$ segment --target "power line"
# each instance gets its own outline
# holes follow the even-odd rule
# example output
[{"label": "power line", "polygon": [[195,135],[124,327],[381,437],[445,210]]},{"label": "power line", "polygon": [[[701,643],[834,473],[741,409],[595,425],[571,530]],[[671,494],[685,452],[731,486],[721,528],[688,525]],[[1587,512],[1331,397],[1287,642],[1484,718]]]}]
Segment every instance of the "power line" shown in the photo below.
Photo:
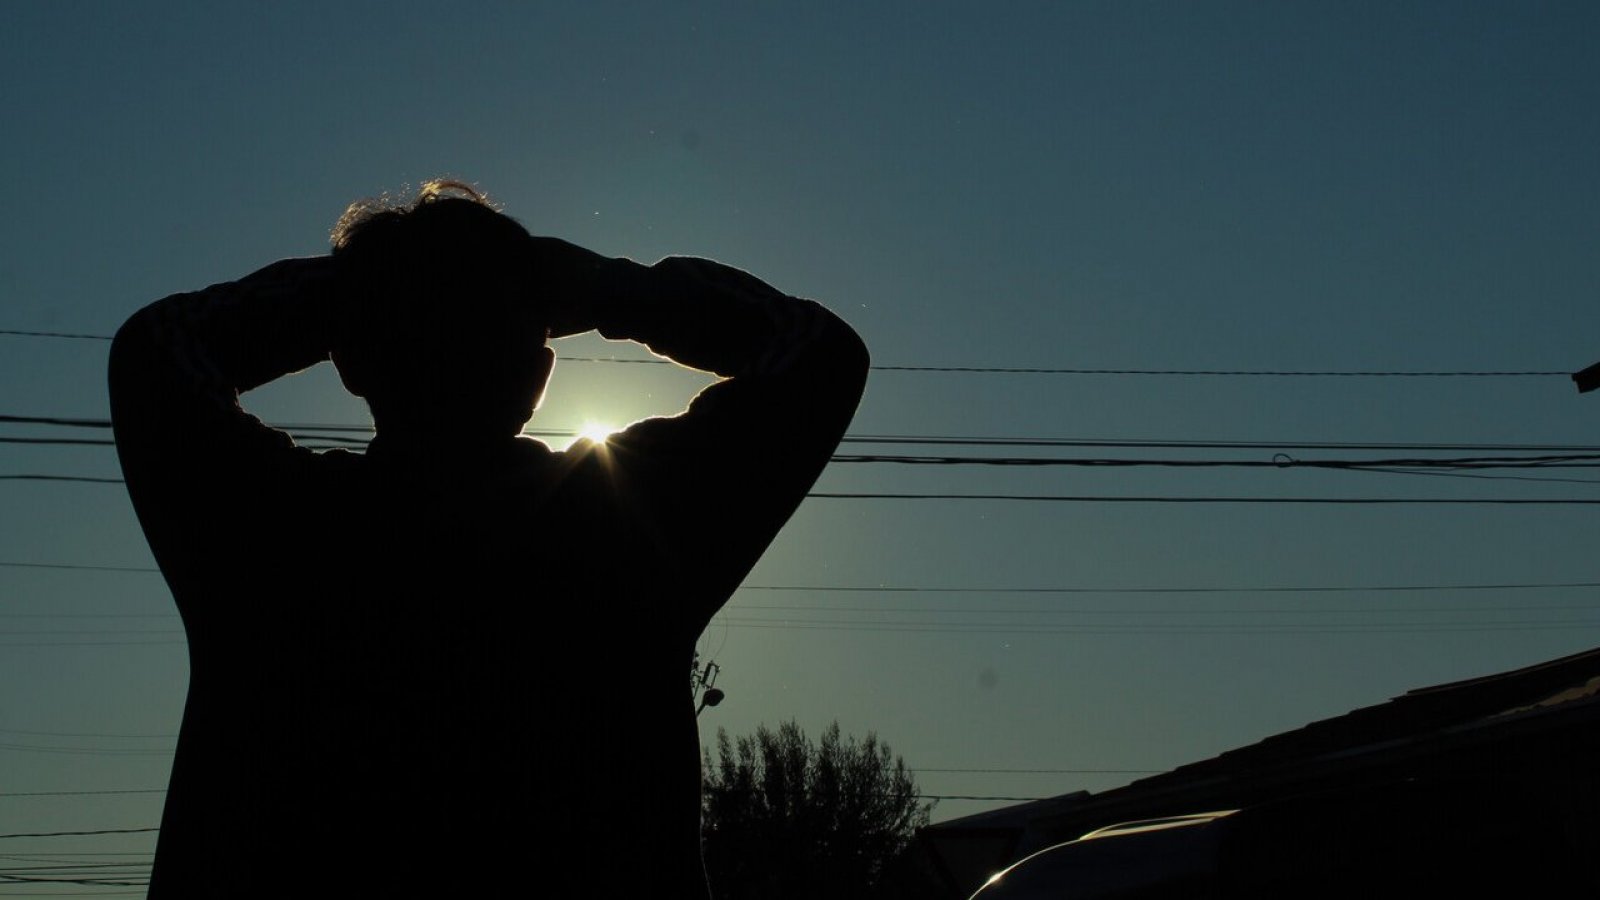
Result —
[{"label": "power line", "polygon": [[[860,434],[845,434],[841,444],[909,445],[918,446],[968,446],[1054,448],[1147,449],[1222,449],[1278,451],[1299,450],[1477,452],[1551,452],[1600,453],[1600,445],[1576,443],[1440,442],[1300,441],[1066,438],[998,436]],[[373,433],[372,425],[294,424],[272,424],[274,428],[294,433],[323,431]],[[36,417],[0,416],[0,422],[110,428],[110,420],[50,420]],[[560,438],[576,436],[577,431],[560,429],[533,429],[522,432],[527,436]]]},{"label": "power line", "polygon": [[936,586],[845,586],[823,585],[744,585],[742,590],[790,592],[906,593],[963,594],[1166,594],[1304,593],[1318,593],[1519,590],[1540,590],[1586,588],[1600,588],[1600,581],[1578,581],[1574,582],[1525,582],[1430,584],[1184,586],[1118,586],[1096,587],[1069,586],[1024,587],[984,586],[962,587]]},{"label": "power line", "polygon": [[0,734],[55,737],[79,737],[135,740],[140,739],[171,739],[177,736],[169,733],[161,734],[100,733],[71,733],[6,729],[0,729]]},{"label": "power line", "polygon": [[[6,887],[43,885],[136,886],[148,886],[153,866],[154,851],[145,853],[143,860],[83,862],[40,855],[0,857],[18,862],[37,863],[33,865],[16,865],[0,868],[0,886]],[[39,894],[0,891],[0,897],[25,896],[104,896],[99,892],[83,894],[54,892]],[[113,881],[109,879],[141,879]]]},{"label": "power line", "polygon": [[7,637],[30,636],[96,635],[112,634],[135,635],[172,635],[185,633],[180,629],[84,629],[56,630],[0,631],[0,636]]},{"label": "power line", "polygon": [[1280,455],[1272,460],[1203,460],[1181,459],[1052,457],[928,456],[893,454],[849,454],[832,456],[830,461],[837,463],[890,463],[912,465],[980,465],[1014,467],[1113,467],[1236,468],[1267,468],[1283,470],[1300,468],[1401,470],[1406,469],[1591,468],[1600,467],[1600,455],[1585,454],[1581,455],[1506,457],[1458,457],[1355,460],[1303,460]]},{"label": "power line", "polygon": [[22,871],[57,871],[69,868],[88,870],[88,868],[149,868],[148,863],[131,862],[109,863],[85,863],[63,862],[59,860],[21,860],[32,863],[45,862],[58,863],[58,865],[32,866],[12,866],[1,871],[13,874]]},{"label": "power line", "polygon": [[975,795],[949,795],[927,794],[915,794],[915,798],[921,800],[927,800],[980,801],[1026,802],[1049,799],[1045,797],[995,796]]},{"label": "power line", "polygon": [[[875,365],[870,368],[876,371],[943,373],[1057,375],[1126,376],[1269,377],[1305,378],[1310,377],[1371,378],[1389,377],[1421,378],[1467,377],[1472,378],[1543,377],[1571,378],[1571,372],[1540,370],[1311,370],[1211,369],[1101,368],[961,366]],[[110,341],[110,335],[5,329],[0,329],[0,335],[26,337]],[[662,359],[574,356],[562,356],[561,360],[570,362],[674,365],[671,361]]]},{"label": "power line", "polygon": [[1457,377],[1479,378],[1500,377],[1571,377],[1571,373],[1560,371],[1379,370],[1277,370],[1203,369],[1091,368],[947,366],[872,365],[872,369],[882,371],[1001,374],[1081,375],[1104,376],[1197,376],[1201,377],[1374,378],[1392,377],[1409,378],[1434,378]]},{"label": "power line", "polygon": [[865,615],[901,615],[924,614],[936,615],[1039,616],[1082,616],[1095,615],[1118,616],[1313,615],[1388,615],[1405,614],[1454,615],[1479,613],[1534,612],[1600,612],[1600,604],[1548,604],[1505,606],[1431,607],[1332,607],[1302,608],[1204,608],[1186,607],[1142,608],[1016,608],[998,609],[983,607],[891,607],[835,605],[751,604],[734,601],[723,609],[734,612],[838,612]]},{"label": "power line", "polygon": [[[1570,612],[1600,612],[1600,606],[1594,603],[1432,607],[1428,606],[1394,606],[1286,608],[1239,607],[1220,608],[1191,606],[1152,608],[1105,607],[1041,608],[946,607],[942,606],[904,607],[809,604],[757,604],[735,600],[724,607],[724,612],[847,613],[861,615],[886,615],[1084,616],[1097,615],[1109,616],[1326,615],[1393,615],[1402,614],[1455,615],[1493,613]],[[0,631],[0,636],[5,638],[37,635],[155,635],[184,634],[181,630],[113,629],[42,631]],[[63,618],[102,618],[91,614],[3,614],[0,618],[44,619]],[[0,729],[0,733],[74,737],[140,737],[136,735],[76,734],[12,731]],[[140,641],[129,643],[167,645],[172,641]],[[161,618],[177,618],[176,614],[163,614]],[[841,589],[818,588],[824,593]],[[963,594],[982,592],[962,590]]]},{"label": "power line", "polygon": [[[101,647],[161,647],[182,645],[186,643],[181,637],[161,640],[135,640],[125,639],[103,640],[58,640],[42,641],[20,640],[0,640],[0,647],[24,649],[40,648]],[[76,632],[70,631],[53,633],[65,636],[80,634],[90,635],[97,634],[144,635],[149,633],[135,630],[104,632]],[[28,636],[34,632],[0,632],[0,637],[8,638]],[[174,631],[170,634],[184,634],[180,631]]]},{"label": "power line", "polygon": [[[1191,586],[1154,585],[1136,586],[1011,586],[989,585],[963,586],[904,585],[782,585],[764,584],[742,585],[739,590],[768,592],[914,594],[1108,595],[1339,593],[1374,593],[1559,590],[1600,588],[1600,580],[1531,582],[1525,581],[1445,583],[1381,583],[1361,585],[1213,585]],[[0,560],[0,568],[21,568],[98,571],[159,575],[159,568],[152,566],[121,566]],[[9,617],[82,617],[86,618],[171,617],[175,614],[103,614],[52,613],[48,614],[3,614]]]},{"label": "power line", "polygon": [[1165,769],[1147,770],[1123,769],[1081,769],[1029,768],[945,768],[911,767],[911,771],[918,774],[925,773],[997,774],[1131,774],[1140,775],[1159,774],[1170,770]]},{"label": "power line", "polygon": [[160,831],[159,827],[139,827],[133,828],[46,832],[0,834],[0,839],[67,836],[88,836],[112,834],[152,833]]},{"label": "power line", "polygon": [[[841,500],[922,500],[1132,504],[1140,503],[1159,504],[1370,505],[1452,505],[1583,506],[1600,504],[1600,499],[1477,498],[1271,497],[1225,496],[1141,496],[1095,495],[997,494],[851,492],[810,492],[806,498]],[[113,484],[124,484],[121,478],[25,473],[21,474],[0,474],[0,481],[26,481]]]},{"label": "power line", "polygon": [[111,425],[110,419],[98,418],[79,418],[34,416],[0,415],[0,423],[19,424],[33,424],[69,427],[76,427],[109,429]]},{"label": "power line", "polygon": [[[910,770],[917,774],[1014,774],[1037,775],[1150,775],[1168,771],[1163,769],[1036,768],[1030,769],[1004,768],[940,768],[916,767]],[[145,789],[123,789],[0,793],[0,798],[11,797],[45,797],[167,794],[169,789],[163,788]],[[988,797],[979,798],[967,796],[947,795],[917,795],[924,799],[1008,799]],[[103,866],[123,866],[127,863],[108,863]],[[65,834],[79,834],[88,832],[74,832]],[[11,859],[11,854],[0,854]],[[7,835],[12,836],[35,836],[31,835]],[[86,868],[91,866],[76,864]]]},{"label": "power line", "polygon": [[22,862],[61,862],[61,860],[38,860],[38,857],[149,857],[151,850],[23,850],[17,854],[0,854],[0,860],[22,860]]},{"label": "power line", "polygon": [[23,792],[0,793],[0,798],[35,797],[86,796],[162,794],[167,793],[167,789],[139,789],[107,790],[53,791]]},{"label": "power line", "polygon": [[114,441],[107,439],[79,438],[51,438],[17,437],[7,436],[0,438],[0,443],[38,445],[68,446],[77,445],[100,446],[114,446]]},{"label": "power line", "polygon": [[[1218,460],[1068,457],[919,456],[897,454],[835,454],[829,462],[845,464],[891,464],[933,466],[978,466],[1031,468],[1064,467],[1124,468],[1138,467],[1366,470],[1397,474],[1458,475],[1454,472],[1418,470],[1547,468],[1600,468],[1600,454],[1526,456],[1399,458],[1364,460],[1308,460],[1292,458],[1280,453],[1270,460]],[[36,445],[74,445],[113,446],[113,440],[96,438],[49,438],[0,436],[0,442]],[[1532,478],[1512,476],[1457,475],[1463,477],[1592,484],[1600,482],[1587,479]],[[342,443],[363,443],[362,439],[311,436],[290,432],[297,441],[332,441]]]},{"label": "power line", "polygon": [[811,492],[806,497],[818,499],[923,500],[1088,503],[1214,504],[1403,505],[1548,505],[1564,506],[1600,504],[1600,499],[1472,498],[1273,497],[1221,496],[1118,496],[1096,495],[994,494],[851,492]]},{"label": "power line", "polygon": [[[177,613],[119,614],[89,613],[0,613],[0,619],[158,619],[170,619],[179,618]],[[116,633],[168,633],[163,631],[148,631],[127,630]],[[17,632],[21,633],[39,633],[37,632]]]},{"label": "power line", "polygon": [[[1447,622],[1433,621],[1299,624],[1171,623],[1158,627],[1128,623],[1074,625],[988,621],[883,622],[765,616],[761,613],[846,613],[855,615],[1112,616],[1235,616],[1462,615],[1508,613],[1597,611],[1591,604],[1560,604],[1435,607],[1333,607],[1286,609],[1240,608],[1091,608],[869,607],[808,604],[753,604],[734,601],[715,620],[726,627],[771,629],[1044,634],[1175,634],[1179,633],[1248,634],[1423,632],[1436,633],[1549,629],[1564,627],[1590,628],[1600,624],[1587,619],[1467,621]],[[1433,584],[1044,587],[974,586],[970,587],[830,585],[745,585],[742,591],[881,594],[1082,596],[1087,595],[1174,595],[1508,591],[1596,589],[1600,581],[1539,582],[1437,583]],[[156,573],[152,567],[101,567],[67,564],[0,561],[2,567],[103,570],[137,573]],[[40,646],[171,645],[181,641],[9,642],[5,645]],[[140,636],[173,633],[136,629],[48,632],[0,632],[0,637],[40,634],[123,634]],[[46,752],[98,752],[91,748],[44,747],[0,745],[0,749]],[[97,617],[93,614],[9,614],[17,618]],[[132,737],[124,736],[29,732],[43,736]],[[739,612],[755,612],[756,616],[739,616]]]},{"label": "power line", "polygon": [[900,444],[911,445],[1033,447],[1046,448],[1210,449],[1299,450],[1349,450],[1495,452],[1600,452],[1600,445],[1587,444],[1423,442],[1293,441],[1195,440],[1161,439],[1097,439],[978,436],[942,436],[846,434],[840,443]]},{"label": "power line", "polygon": [[96,334],[22,330],[10,329],[0,329],[0,335],[27,337],[107,341],[112,340],[111,336]]},{"label": "power line", "polygon": [[[1359,467],[1348,470],[1370,473],[1472,479],[1496,481],[1512,481],[1571,484],[1600,484],[1600,480],[1593,479],[1489,474],[1452,471],[1433,471],[1425,469],[1398,469],[1379,467]],[[1557,468],[1565,468],[1568,466],[1557,466]]]},{"label": "power line", "polygon": [[1565,630],[1600,628],[1600,620],[1559,620],[1539,622],[1512,621],[1450,624],[1426,623],[1364,623],[1289,625],[1182,624],[1153,627],[1141,625],[1062,625],[967,623],[911,623],[742,618],[719,616],[714,622],[729,628],[904,633],[947,633],[1013,635],[1232,635],[1347,634],[1427,634]]},{"label": "power line", "polygon": [[159,573],[159,569],[155,567],[143,566],[120,566],[29,562],[13,561],[0,561],[0,567],[99,571],[133,573]]},{"label": "power line", "polygon": [[95,748],[40,746],[0,743],[0,749],[18,752],[35,752],[57,754],[139,756],[171,755],[176,751],[172,748],[137,749],[123,748]]},{"label": "power line", "polygon": [[42,892],[32,892],[32,890],[7,890],[0,897],[144,897],[144,890],[42,890]]},{"label": "power line", "polygon": [[[1342,622],[1290,623],[1186,622],[1152,625],[1145,623],[1094,623],[1077,625],[1056,623],[1028,623],[985,621],[865,621],[772,616],[745,617],[719,614],[712,622],[723,627],[791,631],[843,631],[899,633],[958,633],[1012,635],[1282,635],[1305,634],[1437,634],[1559,630],[1600,628],[1600,619],[1542,619],[1452,622]],[[143,755],[168,753],[172,750],[38,746],[0,743],[0,750],[66,754]],[[180,646],[184,640],[149,641],[5,642],[0,647]],[[1309,613],[1333,616],[1361,614],[1365,611],[1316,610]],[[1402,610],[1394,612],[1429,613],[1425,610]],[[1181,616],[1184,611],[1158,611]],[[1518,612],[1511,608],[1484,611]],[[1272,611],[1241,611],[1245,615]]]},{"label": "power line", "polygon": [[[1260,442],[1238,441],[1209,442],[1177,440],[1118,440],[976,436],[938,436],[845,434],[840,443],[938,445],[1137,448],[1286,449],[1352,449],[1492,451],[1537,451],[1600,452],[1600,445],[1536,444],[1482,444],[1319,442]],[[270,427],[301,437],[324,440],[332,439],[314,432],[359,433],[369,437],[376,431],[373,425],[318,423],[267,423]],[[72,419],[7,415],[0,415],[0,423],[55,425],[65,427],[110,428],[110,419]],[[580,433],[572,429],[526,429],[520,434],[532,437],[570,438]]]},{"label": "power line", "polygon": [[[1600,612],[1597,603],[1475,606],[1405,606],[1282,608],[1243,607],[1220,608],[1195,606],[1150,608],[1106,607],[1041,607],[1019,608],[925,606],[921,607],[888,607],[873,605],[774,604],[750,603],[736,600],[724,607],[727,612],[839,612],[863,615],[906,615],[911,614],[1013,616],[1076,616],[1095,615],[1128,616],[1173,615],[1314,615],[1475,614],[1499,612]],[[148,636],[184,634],[182,629],[123,629],[0,630],[0,637],[98,635],[106,634]],[[141,737],[136,735],[81,734],[0,730],[0,734],[77,737]],[[104,618],[91,614],[4,614],[2,618],[43,619],[68,618]],[[816,588],[815,592],[824,593],[851,589],[845,588]],[[177,614],[162,614],[160,618],[177,618]],[[962,595],[983,592],[962,590]],[[753,586],[748,590],[759,590],[761,586]],[[1213,593],[1203,589],[1196,592]]]},{"label": "power line", "polygon": [[119,879],[112,881],[112,877],[86,878],[23,876],[0,873],[0,884],[11,885],[72,885],[95,886],[149,886],[149,880],[119,880],[131,876],[113,876]]},{"label": "power line", "polygon": [[[66,860],[49,860],[53,864],[0,867],[0,885],[36,884],[51,885],[71,884],[125,886],[147,885],[152,865],[148,862],[129,861],[90,863],[77,863]],[[137,881],[115,880],[109,879],[145,879]],[[13,896],[8,893],[0,893],[0,896]]]},{"label": "power line", "polygon": [[[1220,449],[1282,451],[1294,450],[1576,453],[1600,454],[1600,445],[1573,443],[1307,441],[1282,441],[1068,438],[942,435],[845,434],[840,443],[893,444],[906,445],[1129,449]],[[0,413],[0,423],[108,429],[112,424],[108,418],[27,416]],[[271,427],[294,433],[328,431],[332,432],[373,434],[372,425],[316,423],[272,423]],[[536,437],[574,437],[577,431],[560,429],[533,429],[522,433]]]},{"label": "power line", "polygon": [[144,897],[144,890],[42,890],[42,892],[32,892],[32,890],[7,890],[1,897]]},{"label": "power line", "polygon": [[120,484],[124,483],[123,479],[115,478],[45,474],[0,474],[0,481],[27,481]]},{"label": "power line", "polygon": [[[729,628],[874,632],[1009,634],[1117,634],[1121,635],[1194,634],[1447,633],[1502,631],[1540,631],[1561,628],[1600,628],[1600,618],[1523,618],[1486,621],[1459,617],[1486,614],[1566,612],[1600,613],[1596,606],[1569,606],[1445,608],[1194,609],[1079,610],[1011,609],[1005,610],[916,608],[866,609],[832,606],[749,607],[732,605],[713,621]],[[71,747],[0,743],[0,750],[23,752],[103,754],[117,755],[166,753],[171,749]],[[1238,617],[1317,616],[1334,621],[1301,622],[1179,621],[1149,625],[1150,615],[1179,619],[1225,615]],[[982,620],[924,620],[815,618],[819,612],[860,616],[983,616]],[[181,641],[127,641],[95,642],[80,641],[55,644],[4,643],[0,646],[38,646],[173,645]],[[1451,616],[1450,620],[1348,622],[1346,616]],[[1004,618],[1018,616],[1045,617],[1095,617],[1114,620],[1074,624],[1052,621],[1016,622]],[[1131,616],[1144,621],[1114,621]]]}]

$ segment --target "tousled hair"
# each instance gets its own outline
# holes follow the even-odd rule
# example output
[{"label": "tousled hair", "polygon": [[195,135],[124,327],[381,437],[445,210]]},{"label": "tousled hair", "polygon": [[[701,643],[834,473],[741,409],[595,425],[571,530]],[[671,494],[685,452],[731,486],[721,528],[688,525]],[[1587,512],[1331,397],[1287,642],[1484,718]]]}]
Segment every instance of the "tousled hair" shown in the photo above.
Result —
[{"label": "tousled hair", "polygon": [[344,212],[330,235],[333,256],[341,262],[355,299],[355,314],[342,355],[341,372],[355,371],[355,382],[365,385],[409,384],[417,368],[437,361],[441,374],[482,354],[497,334],[530,330],[540,333],[547,320],[534,269],[531,237],[520,223],[499,211],[483,193],[465,182],[441,179],[424,183],[414,198],[398,202],[386,196],[356,201]]},{"label": "tousled hair", "polygon": [[330,233],[330,242],[335,255],[348,252],[354,243],[365,243],[363,236],[372,228],[386,232],[433,204],[449,200],[465,201],[512,222],[499,211],[498,207],[487,195],[468,183],[459,180],[442,178],[428,181],[421,185],[415,197],[408,201],[398,202],[387,193],[375,198],[366,198],[350,203]]}]

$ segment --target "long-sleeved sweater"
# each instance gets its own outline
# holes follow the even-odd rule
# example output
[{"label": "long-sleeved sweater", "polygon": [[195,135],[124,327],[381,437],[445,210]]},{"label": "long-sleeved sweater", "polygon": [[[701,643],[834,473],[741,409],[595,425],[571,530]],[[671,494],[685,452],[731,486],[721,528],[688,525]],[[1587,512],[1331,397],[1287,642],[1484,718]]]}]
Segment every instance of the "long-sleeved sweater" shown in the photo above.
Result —
[{"label": "long-sleeved sweater", "polygon": [[841,437],[863,391],[868,355],[854,331],[818,304],[785,296],[746,273],[700,259],[670,258],[648,268],[621,261],[637,291],[619,291],[592,311],[602,335],[639,341],[666,358],[722,376],[677,416],[644,420],[598,444],[582,441],[562,453],[520,437],[469,465],[433,459],[379,433],[366,452],[310,451],[241,410],[238,393],[328,358],[328,312],[341,289],[331,257],[280,261],[239,281],[162,299],[134,315],[118,333],[111,352],[110,389],[117,446],[133,503],[185,623],[191,660],[189,692],[157,852],[151,898],[497,896],[705,898],[699,854],[699,751],[688,676],[695,640],[803,499]]}]

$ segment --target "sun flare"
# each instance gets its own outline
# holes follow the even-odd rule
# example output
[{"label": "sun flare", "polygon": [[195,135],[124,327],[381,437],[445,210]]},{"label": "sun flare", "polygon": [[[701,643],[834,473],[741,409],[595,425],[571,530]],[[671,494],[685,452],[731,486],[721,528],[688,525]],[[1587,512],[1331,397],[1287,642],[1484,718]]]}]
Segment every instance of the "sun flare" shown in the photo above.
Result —
[{"label": "sun flare", "polygon": [[586,439],[597,445],[605,444],[609,436],[618,429],[612,424],[590,420],[585,422],[578,432],[578,439]]}]

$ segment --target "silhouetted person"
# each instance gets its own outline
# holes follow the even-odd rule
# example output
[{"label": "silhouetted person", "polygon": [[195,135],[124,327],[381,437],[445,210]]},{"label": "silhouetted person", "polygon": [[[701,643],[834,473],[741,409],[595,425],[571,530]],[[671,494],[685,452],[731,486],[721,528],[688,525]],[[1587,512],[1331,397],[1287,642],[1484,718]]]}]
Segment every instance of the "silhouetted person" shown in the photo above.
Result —
[{"label": "silhouetted person", "polygon": [[[786,296],[747,274],[703,259],[671,258],[648,267],[529,234],[462,186],[444,184],[404,208],[357,204],[338,225],[332,256],[279,261],[239,281],[166,298],[136,313],[111,348],[110,391],[118,448],[132,501],[184,620],[190,650],[190,687],[162,825],[150,897],[705,897],[699,853],[699,749],[688,678],[695,641],[814,483],[853,414],[866,378],[867,351],[849,327],[815,303]],[[679,364],[723,376],[677,417],[643,420],[599,445],[582,440],[563,453],[518,435],[543,393],[555,358],[545,339],[588,331],[640,342]],[[240,410],[237,394],[331,357],[348,389],[368,400],[377,431],[366,452],[312,452]]]}]

